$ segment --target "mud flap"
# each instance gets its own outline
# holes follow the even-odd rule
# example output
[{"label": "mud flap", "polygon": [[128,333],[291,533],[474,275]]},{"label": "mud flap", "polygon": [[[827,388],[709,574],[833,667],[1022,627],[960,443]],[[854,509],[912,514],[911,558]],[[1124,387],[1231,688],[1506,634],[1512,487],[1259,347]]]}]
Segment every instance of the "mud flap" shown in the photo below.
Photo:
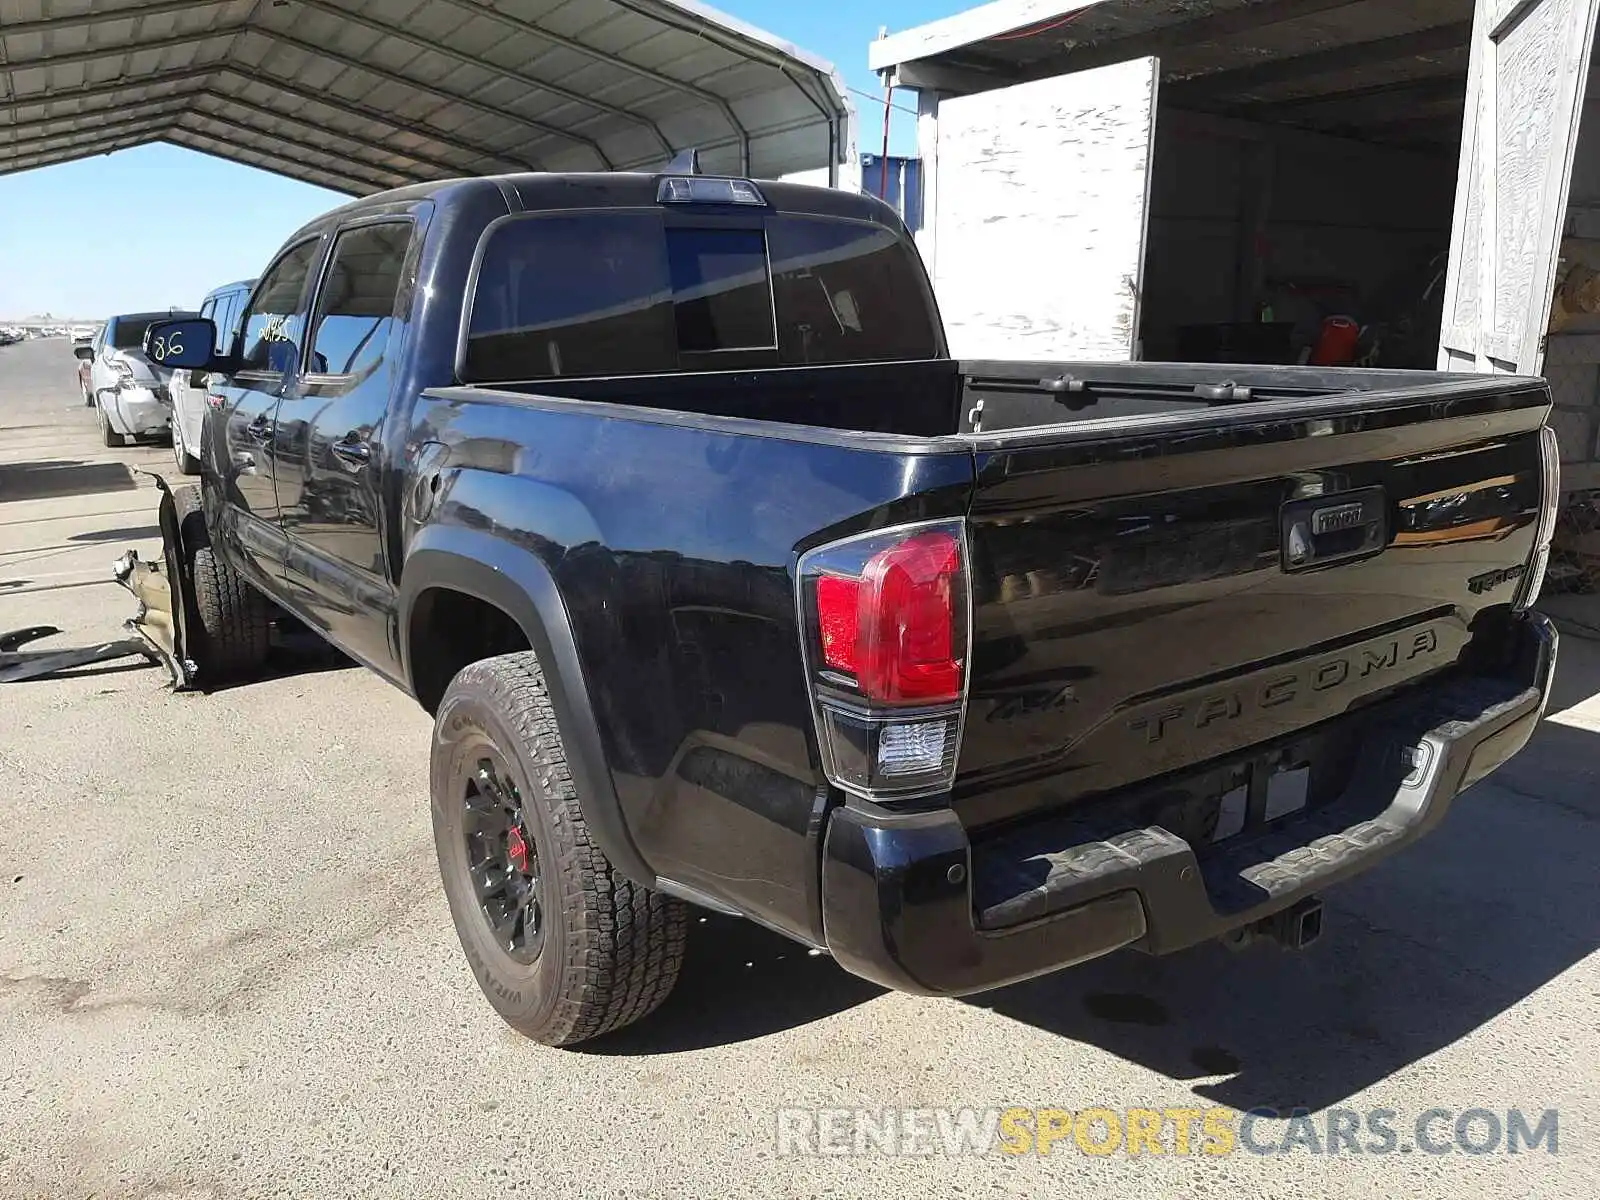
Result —
[{"label": "mud flap", "polygon": [[185,570],[190,557],[186,554],[175,503],[170,487],[161,475],[140,471],[153,480],[161,494],[158,519],[163,541],[163,560],[159,563],[142,561],[136,550],[129,550],[117,560],[113,569],[114,577],[140,601],[138,614],[125,623],[125,628],[138,636],[151,653],[167,667],[176,691],[192,689],[198,668],[189,655],[186,631],[197,627],[198,616],[192,583]]}]

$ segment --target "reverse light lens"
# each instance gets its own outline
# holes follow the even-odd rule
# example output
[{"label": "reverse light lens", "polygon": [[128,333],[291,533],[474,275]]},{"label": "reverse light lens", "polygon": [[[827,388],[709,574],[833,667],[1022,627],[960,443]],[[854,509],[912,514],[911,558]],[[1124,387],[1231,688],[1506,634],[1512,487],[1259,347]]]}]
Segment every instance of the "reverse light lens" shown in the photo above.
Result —
[{"label": "reverse light lens", "polygon": [[830,780],[847,790],[875,798],[895,798],[909,793],[924,794],[948,788],[953,780],[960,714],[947,712],[936,717],[886,721],[861,711],[847,710],[823,704],[819,729],[824,761]]},{"label": "reverse light lens", "polygon": [[951,718],[911,724],[886,724],[880,731],[877,750],[877,769],[881,776],[890,777],[925,774],[938,771],[943,761],[946,744],[955,723]]}]

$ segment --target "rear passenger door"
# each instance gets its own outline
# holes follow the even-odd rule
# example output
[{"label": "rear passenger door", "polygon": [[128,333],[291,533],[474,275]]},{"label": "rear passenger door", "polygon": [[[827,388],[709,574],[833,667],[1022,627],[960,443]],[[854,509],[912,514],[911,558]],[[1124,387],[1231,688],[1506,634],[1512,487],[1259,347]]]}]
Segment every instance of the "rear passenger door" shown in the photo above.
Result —
[{"label": "rear passenger door", "polygon": [[374,668],[393,676],[399,665],[390,636],[394,591],[389,582],[383,534],[384,433],[398,355],[415,225],[410,218],[386,217],[344,227],[335,237],[313,304],[304,373],[279,408],[275,480],[281,519],[289,543],[286,574],[292,606],[334,643]]},{"label": "rear passenger door", "polygon": [[236,344],[242,364],[231,376],[217,380],[218,409],[208,435],[209,473],[219,482],[223,497],[219,529],[242,569],[264,584],[281,578],[285,547],[273,475],[278,406],[286,388],[296,379],[304,334],[310,279],[323,239],[313,236],[286,249],[263,274],[243,315]]}]

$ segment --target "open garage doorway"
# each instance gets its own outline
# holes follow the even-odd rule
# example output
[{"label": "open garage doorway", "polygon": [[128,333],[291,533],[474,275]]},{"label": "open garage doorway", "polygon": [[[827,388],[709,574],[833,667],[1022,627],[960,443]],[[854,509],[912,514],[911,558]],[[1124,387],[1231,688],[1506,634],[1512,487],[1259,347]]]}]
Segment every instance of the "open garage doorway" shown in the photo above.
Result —
[{"label": "open garage doorway", "polygon": [[[1163,79],[1155,124],[1145,248],[1139,357],[1172,361],[1352,364],[1398,368],[1434,369],[1440,340],[1470,53],[1472,0],[1439,0],[1427,5],[1356,5],[1325,14],[1321,21],[1279,25],[1277,59],[1213,71],[1190,59],[1191,79]],[[1319,50],[1335,22],[1346,47]]]}]

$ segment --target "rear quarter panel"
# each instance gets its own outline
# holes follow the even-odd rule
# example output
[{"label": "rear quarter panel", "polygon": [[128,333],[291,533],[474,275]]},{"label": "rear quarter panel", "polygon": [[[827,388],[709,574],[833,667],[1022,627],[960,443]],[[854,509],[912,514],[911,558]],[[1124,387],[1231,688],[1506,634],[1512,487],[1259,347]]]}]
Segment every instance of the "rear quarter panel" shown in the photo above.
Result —
[{"label": "rear quarter panel", "polygon": [[427,468],[410,486],[434,491],[426,523],[482,530],[540,559],[555,579],[572,628],[609,768],[631,839],[654,873],[688,885],[807,940],[821,941],[817,846],[828,793],[816,756],[809,696],[800,661],[793,568],[800,553],[818,542],[879,525],[960,514],[973,480],[971,451],[956,440],[920,442],[550,399],[457,389],[427,393],[416,411],[410,441]]}]

